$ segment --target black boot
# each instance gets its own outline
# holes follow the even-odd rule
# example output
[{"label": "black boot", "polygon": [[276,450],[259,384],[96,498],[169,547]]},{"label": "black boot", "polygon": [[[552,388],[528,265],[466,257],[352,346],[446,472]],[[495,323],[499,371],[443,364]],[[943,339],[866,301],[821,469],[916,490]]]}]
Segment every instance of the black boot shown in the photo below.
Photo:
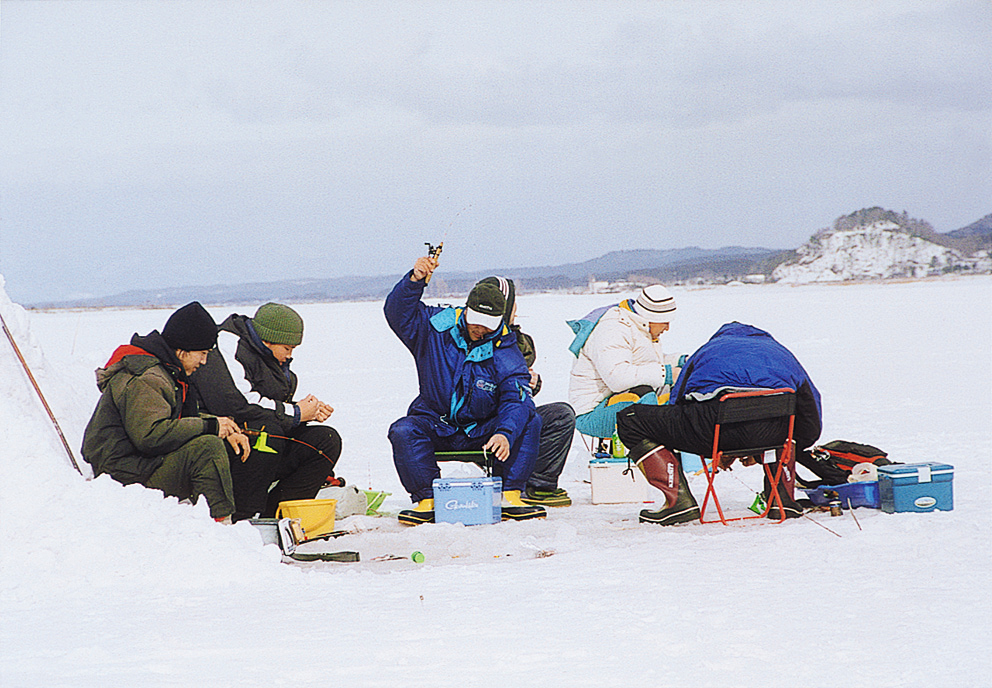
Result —
[{"label": "black boot", "polygon": [[[696,520],[700,517],[699,507],[689,489],[687,480],[682,469],[680,458],[664,447],[656,446],[646,452],[638,451],[639,459],[636,465],[644,474],[650,484],[663,492],[666,496],[666,507],[658,511],[642,510],[638,520],[643,523],[652,523],[662,525],[671,525]],[[637,449],[643,449],[639,444]]]},{"label": "black boot", "polygon": [[[795,474],[792,466],[785,464],[782,468],[782,474],[776,490],[772,491],[767,473],[764,478],[764,489],[763,493],[767,504],[771,505],[767,514],[767,518],[775,520],[782,520],[778,502],[772,497],[776,492],[781,500],[782,510],[786,519],[803,517],[803,508],[794,499]],[[773,475],[779,469],[779,464],[775,463],[767,466]],[[779,449],[779,459],[781,453]]]}]

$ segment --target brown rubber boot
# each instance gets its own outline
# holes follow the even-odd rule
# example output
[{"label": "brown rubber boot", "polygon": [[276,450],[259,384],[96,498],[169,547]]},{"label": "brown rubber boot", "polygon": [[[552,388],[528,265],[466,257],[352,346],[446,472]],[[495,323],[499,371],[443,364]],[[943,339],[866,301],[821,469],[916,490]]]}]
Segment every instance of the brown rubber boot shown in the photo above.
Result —
[{"label": "brown rubber boot", "polygon": [[662,491],[666,498],[666,507],[658,511],[642,510],[639,518],[640,522],[654,523],[661,525],[672,525],[698,519],[700,515],[698,504],[691,493],[678,456],[666,448],[659,445],[650,448],[645,440],[631,451],[631,457],[638,456],[637,465],[651,485]]}]

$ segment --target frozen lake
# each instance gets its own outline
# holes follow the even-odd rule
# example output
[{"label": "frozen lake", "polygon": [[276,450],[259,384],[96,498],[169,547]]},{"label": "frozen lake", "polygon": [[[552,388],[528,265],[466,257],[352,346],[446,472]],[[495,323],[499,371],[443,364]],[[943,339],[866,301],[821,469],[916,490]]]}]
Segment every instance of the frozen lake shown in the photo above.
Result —
[{"label": "frozen lake", "polygon": [[[824,440],[845,439],[879,445],[897,462],[940,461],[955,465],[955,511],[891,515],[859,508],[858,520],[818,514],[782,524],[653,526],[637,524],[638,505],[591,505],[587,454],[577,436],[562,482],[576,504],[550,511],[547,520],[468,528],[446,524],[405,528],[389,518],[351,517],[338,525],[363,532],[334,541],[335,548],[362,551],[361,564],[285,565],[248,524],[220,527],[205,512],[136,486],[123,488],[106,478],[87,482],[76,476],[6,342],[0,348],[2,437],[0,524],[2,548],[0,682],[4,687],[133,685],[556,686],[677,685],[681,686],[983,686],[990,676],[992,523],[992,278],[919,282],[791,287],[778,285],[677,289],[678,316],[664,339],[666,351],[691,353],[725,322],[739,320],[767,330],[796,354],[824,396]],[[409,504],[393,469],[386,431],[417,393],[413,359],[385,325],[380,302],[299,305],[307,330],[293,364],[301,389],[331,403],[344,446],[338,472],[354,484],[393,492],[385,507],[394,512]],[[133,334],[162,327],[171,310],[22,312],[3,297],[0,304],[77,455],[83,429],[98,398],[92,371]],[[536,402],[567,400],[571,319],[618,299],[613,295],[520,295],[518,321],[535,340],[544,386]],[[757,468],[734,471],[728,489],[743,502],[762,482]],[[370,561],[379,554],[405,554],[424,551],[426,563]],[[253,308],[210,308],[218,321],[233,311],[251,314]],[[701,498],[702,476],[692,489]]]}]

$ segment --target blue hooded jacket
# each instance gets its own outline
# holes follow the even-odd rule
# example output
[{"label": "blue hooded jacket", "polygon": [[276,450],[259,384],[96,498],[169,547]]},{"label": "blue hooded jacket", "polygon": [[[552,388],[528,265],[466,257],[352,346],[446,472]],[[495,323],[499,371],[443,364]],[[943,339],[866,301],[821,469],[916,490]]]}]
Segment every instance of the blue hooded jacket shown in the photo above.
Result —
[{"label": "blue hooded jacket", "polygon": [[426,415],[441,421],[440,429],[449,428],[448,436],[460,431],[472,438],[488,437],[496,433],[504,434],[512,446],[535,411],[530,386],[530,374],[516,341],[516,336],[506,325],[477,342],[470,342],[466,334],[462,308],[427,306],[421,300],[426,285],[423,280],[411,281],[411,270],[395,286],[385,300],[384,311],[389,326],[414,356],[418,374],[420,393],[407,410],[409,415]]},{"label": "blue hooded jacket", "polygon": [[792,353],[778,342],[767,332],[747,324],[733,322],[725,324],[701,347],[688,359],[673,390],[669,404],[680,403],[687,400],[702,401],[715,397],[724,390],[745,390],[759,388],[771,389],[789,387],[796,391],[799,407],[815,405],[816,426],[822,416],[820,395],[806,371]]}]

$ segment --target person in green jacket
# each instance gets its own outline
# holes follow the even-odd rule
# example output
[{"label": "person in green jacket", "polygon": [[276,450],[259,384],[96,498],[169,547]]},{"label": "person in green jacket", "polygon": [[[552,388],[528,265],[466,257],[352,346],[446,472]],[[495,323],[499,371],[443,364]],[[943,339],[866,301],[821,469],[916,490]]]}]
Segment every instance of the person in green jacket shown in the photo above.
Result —
[{"label": "person in green jacket", "polygon": [[211,516],[220,521],[229,522],[235,507],[228,452],[223,440],[230,444],[234,453],[244,461],[250,452],[248,439],[231,418],[200,415],[194,396],[188,393],[188,376],[205,362],[208,351],[217,344],[217,325],[199,302],[191,302],[171,315],[161,333],[156,330],[145,336],[134,335],[130,343],[117,348],[106,365],[95,372],[101,396],[84,433],[82,456],[93,468],[95,477],[105,473],[124,485],[138,483],[178,498],[196,501],[201,494],[207,501]]}]

